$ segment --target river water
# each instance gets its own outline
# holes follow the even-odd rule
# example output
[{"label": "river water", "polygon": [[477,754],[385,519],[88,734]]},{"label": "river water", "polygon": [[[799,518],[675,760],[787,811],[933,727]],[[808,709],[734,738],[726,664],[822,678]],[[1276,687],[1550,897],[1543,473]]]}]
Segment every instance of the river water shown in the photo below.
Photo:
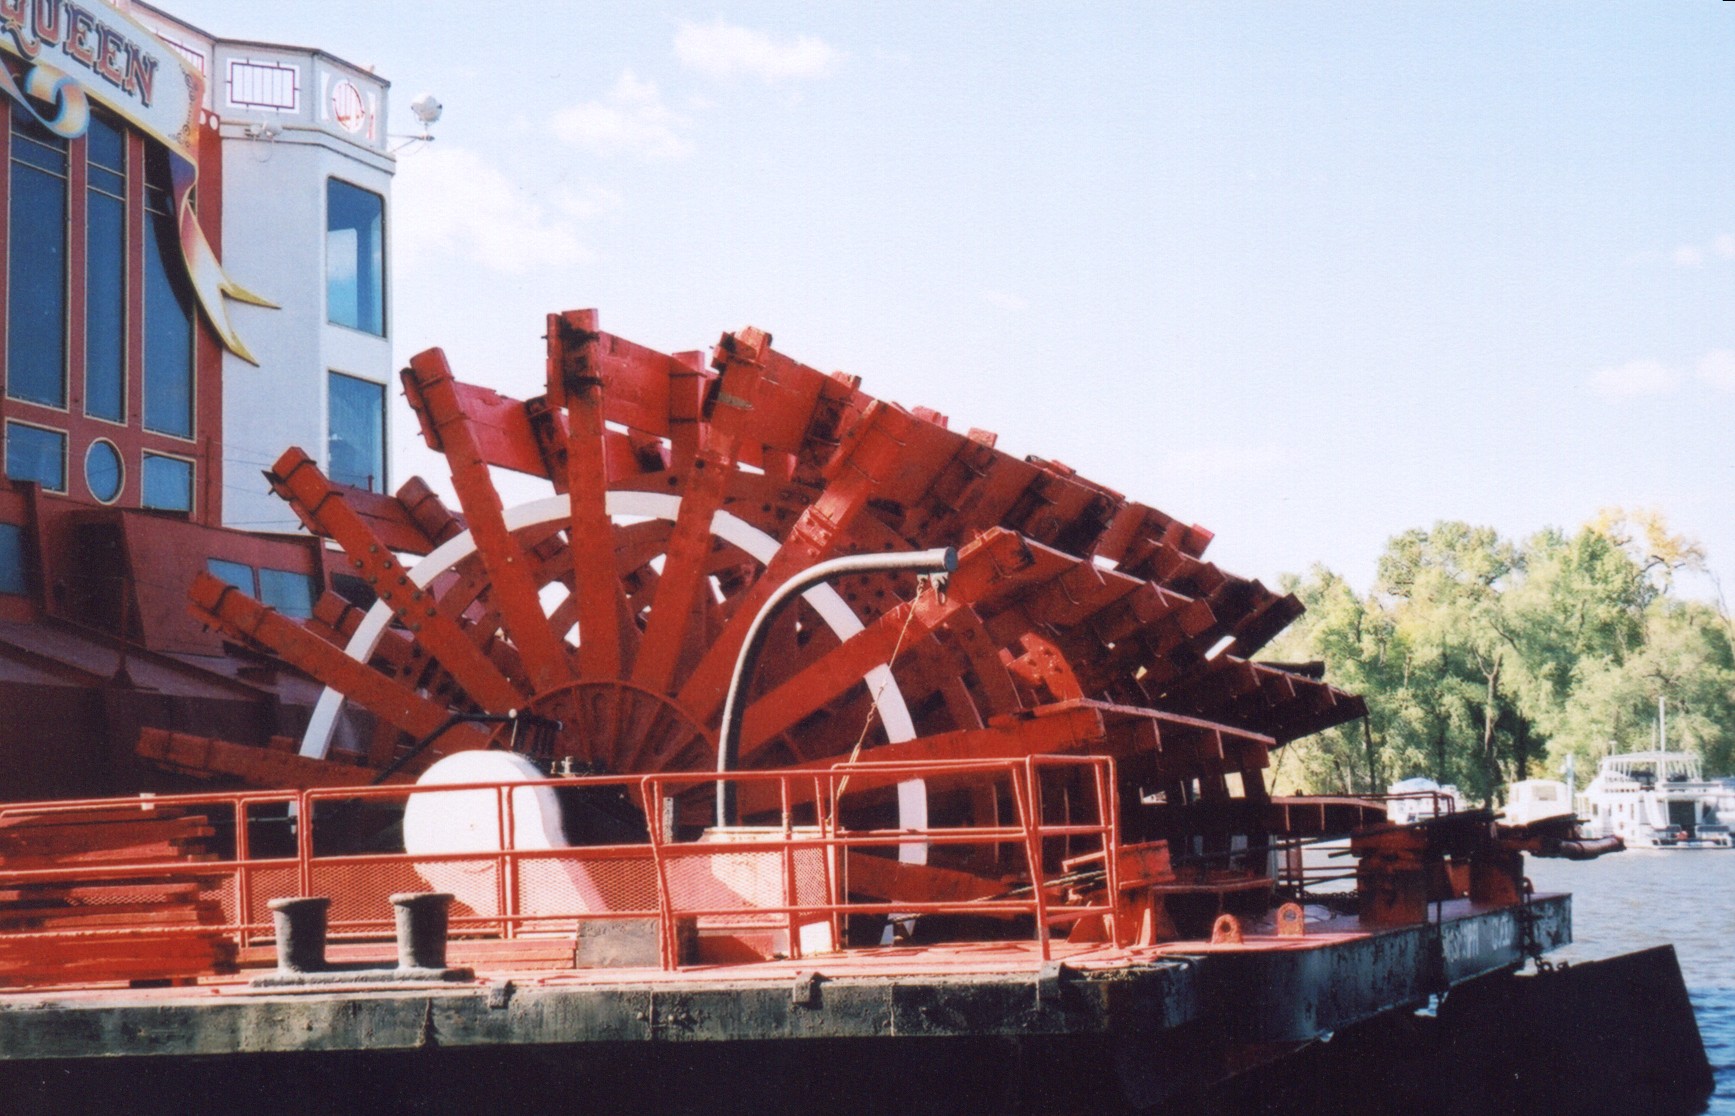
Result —
[{"label": "river water", "polygon": [[1549,956],[1554,961],[1593,960],[1661,944],[1674,944],[1717,1083],[1708,1112],[1714,1116],[1735,1116],[1735,850],[1630,850],[1589,862],[1527,859],[1526,871],[1539,892],[1571,891],[1574,944]]}]

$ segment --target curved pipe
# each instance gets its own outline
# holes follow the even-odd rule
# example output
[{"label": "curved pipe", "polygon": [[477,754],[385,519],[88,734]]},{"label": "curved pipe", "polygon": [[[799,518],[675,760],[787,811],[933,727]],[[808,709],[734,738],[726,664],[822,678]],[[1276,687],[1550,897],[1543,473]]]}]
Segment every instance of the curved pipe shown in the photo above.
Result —
[{"label": "curved pipe", "polygon": [[1625,847],[1624,842],[1618,835],[1595,839],[1544,839],[1536,855],[1543,858],[1559,858],[1571,860],[1591,860],[1607,854],[1623,851]]},{"label": "curved pipe", "polygon": [[[920,573],[949,573],[957,569],[957,551],[948,547],[915,552],[878,553],[844,556],[815,564],[778,587],[756,614],[743,643],[729,682],[718,743],[717,770],[720,775],[730,772],[738,762],[739,734],[745,710],[742,694],[746,680],[752,676],[769,623],[786,603],[818,584],[843,575],[908,571]],[[716,825],[727,826],[737,823],[736,789],[732,781],[719,780],[716,793]]]}]

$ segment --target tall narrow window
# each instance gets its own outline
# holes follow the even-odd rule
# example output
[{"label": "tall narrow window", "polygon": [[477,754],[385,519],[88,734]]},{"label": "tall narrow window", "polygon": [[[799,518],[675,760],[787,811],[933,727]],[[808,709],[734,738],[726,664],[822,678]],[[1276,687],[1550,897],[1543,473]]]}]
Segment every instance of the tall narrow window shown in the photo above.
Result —
[{"label": "tall narrow window", "polygon": [[66,141],[46,131],[23,113],[12,112],[10,211],[9,215],[6,389],[11,397],[56,407],[66,406],[68,207],[68,153]]},{"label": "tall narrow window", "polygon": [[336,179],[328,179],[326,260],[328,321],[384,337],[384,307],[383,197]]},{"label": "tall narrow window", "polygon": [[372,491],[385,491],[384,385],[333,372],[328,375],[328,476],[337,482]]},{"label": "tall narrow window", "polygon": [[167,151],[154,145],[147,158],[144,317],[144,426],[152,431],[191,439],[193,432],[193,328],[192,299],[184,274],[172,201]]},{"label": "tall narrow window", "polygon": [[0,594],[23,595],[29,592],[23,528],[17,525],[0,523]]},{"label": "tall narrow window", "polygon": [[87,133],[88,168],[88,203],[86,284],[85,411],[91,416],[118,423],[125,421],[125,273],[126,251],[125,208],[125,136],[119,128],[100,117],[93,117]]}]

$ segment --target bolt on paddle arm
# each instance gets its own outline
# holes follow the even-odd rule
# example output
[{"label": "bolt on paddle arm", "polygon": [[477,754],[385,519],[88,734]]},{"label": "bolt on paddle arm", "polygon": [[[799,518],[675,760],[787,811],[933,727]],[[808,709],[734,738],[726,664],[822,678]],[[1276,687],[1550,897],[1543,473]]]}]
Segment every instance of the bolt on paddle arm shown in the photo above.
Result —
[{"label": "bolt on paddle arm", "polygon": [[[819,562],[778,587],[756,614],[737,657],[727,692],[718,740],[717,771],[721,776],[732,770],[738,761],[740,731],[745,712],[743,691],[756,666],[761,644],[773,618],[783,606],[813,586],[843,575],[911,571],[921,574],[950,573],[957,569],[958,560],[956,548],[946,547],[921,551],[850,555]],[[729,826],[737,823],[736,786],[728,780],[719,780],[716,792],[716,825]]]}]

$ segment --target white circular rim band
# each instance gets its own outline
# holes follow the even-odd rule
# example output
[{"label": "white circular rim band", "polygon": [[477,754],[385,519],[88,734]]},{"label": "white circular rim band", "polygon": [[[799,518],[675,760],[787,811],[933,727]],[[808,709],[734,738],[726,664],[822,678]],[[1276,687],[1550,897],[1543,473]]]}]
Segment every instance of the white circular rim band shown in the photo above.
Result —
[{"label": "white circular rim band", "polygon": [[[890,743],[914,739],[915,729],[907,705],[888,667],[882,663],[864,676]],[[625,490],[606,493],[606,511],[612,517],[636,517],[674,521],[679,514],[680,498],[674,494]],[[781,546],[776,539],[728,512],[720,510],[713,515],[712,533],[765,565]],[[300,755],[321,760],[328,754],[337,719],[345,700],[341,693],[327,686],[320,696],[302,740]],[[467,530],[432,551],[406,572],[416,586],[426,588],[433,580],[477,552],[473,535]],[[863,631],[864,625],[833,587],[822,584],[803,595],[840,641]],[[512,532],[569,520],[572,511],[566,496],[554,495],[505,510],[507,529]],[[392,608],[383,601],[376,601],[346,646],[345,654],[363,664],[371,659],[392,618]],[[925,817],[911,824],[926,825]],[[904,818],[913,816],[906,807]]]}]

